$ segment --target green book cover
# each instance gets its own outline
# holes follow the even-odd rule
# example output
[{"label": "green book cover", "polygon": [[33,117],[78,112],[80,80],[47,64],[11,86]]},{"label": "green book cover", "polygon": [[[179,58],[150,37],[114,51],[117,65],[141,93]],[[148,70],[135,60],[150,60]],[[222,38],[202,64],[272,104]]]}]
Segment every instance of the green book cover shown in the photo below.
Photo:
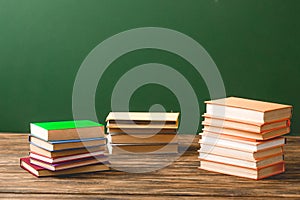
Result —
[{"label": "green book cover", "polygon": [[101,124],[88,120],[77,120],[73,121],[68,121],[50,122],[32,123],[33,124],[40,127],[45,129],[48,130],[53,130],[70,129],[79,128],[94,127],[103,126],[103,124]]}]

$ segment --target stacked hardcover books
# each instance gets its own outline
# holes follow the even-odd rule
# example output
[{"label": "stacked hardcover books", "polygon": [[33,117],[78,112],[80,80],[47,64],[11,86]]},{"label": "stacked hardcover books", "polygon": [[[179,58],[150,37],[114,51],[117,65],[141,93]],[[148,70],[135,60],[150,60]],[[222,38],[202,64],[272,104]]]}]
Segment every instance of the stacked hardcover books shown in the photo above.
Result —
[{"label": "stacked hardcover books", "polygon": [[20,166],[36,176],[51,176],[73,174],[108,170],[110,168],[106,164],[108,160],[104,153],[106,146],[106,139],[104,136],[104,126],[100,124],[87,120],[80,120],[76,121],[49,122],[37,123],[30,123],[31,135],[29,136],[30,146],[30,153],[29,157],[21,158]]},{"label": "stacked hardcover books", "polygon": [[205,102],[207,111],[204,115],[205,120],[201,123],[204,125],[202,136],[199,142],[201,147],[199,151],[200,168],[211,171],[232,175],[255,179],[260,179],[284,172],[283,145],[285,144],[285,140],[282,135],[289,133],[290,129],[290,121],[292,110],[291,106],[232,97],[228,98],[215,100]]},{"label": "stacked hardcover books", "polygon": [[136,112],[111,112],[107,117],[108,148],[111,154],[117,155],[120,154],[157,154],[174,153],[178,153],[178,144],[177,137],[178,121],[179,113],[160,113],[156,112],[152,113]]}]

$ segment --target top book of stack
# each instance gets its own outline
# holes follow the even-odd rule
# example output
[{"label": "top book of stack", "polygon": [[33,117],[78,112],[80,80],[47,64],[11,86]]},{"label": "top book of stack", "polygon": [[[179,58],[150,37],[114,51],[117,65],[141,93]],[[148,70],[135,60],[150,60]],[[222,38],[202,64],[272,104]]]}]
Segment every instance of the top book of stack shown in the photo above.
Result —
[{"label": "top book of stack", "polygon": [[74,140],[90,138],[95,138],[104,137],[104,125],[91,121],[87,120],[78,120],[76,121],[71,121],[53,122],[31,123],[30,126],[31,132],[31,136],[33,136],[46,141],[69,140]]},{"label": "top book of stack", "polygon": [[243,122],[251,122],[256,124],[261,125],[278,121],[286,119],[286,120],[290,118],[292,114],[292,106],[279,104],[246,99],[234,97],[229,97],[229,98],[214,100],[205,102],[207,105],[207,111],[206,115],[207,117],[211,116],[215,118],[224,118],[230,120],[238,121]]},{"label": "top book of stack", "polygon": [[108,132],[114,134],[127,132],[134,133],[151,133],[156,130],[160,130],[160,132],[169,133],[176,133],[178,126],[178,119],[179,113],[163,113],[155,112],[157,113],[135,112],[112,112],[106,117]]}]

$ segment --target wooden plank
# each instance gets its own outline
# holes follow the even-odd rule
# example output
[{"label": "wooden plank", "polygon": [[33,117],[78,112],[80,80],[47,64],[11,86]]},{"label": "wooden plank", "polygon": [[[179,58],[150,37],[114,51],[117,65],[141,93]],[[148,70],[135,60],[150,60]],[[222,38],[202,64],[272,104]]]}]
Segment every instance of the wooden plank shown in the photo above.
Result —
[{"label": "wooden plank", "polygon": [[[114,170],[106,172],[76,175],[64,177],[36,178],[19,167],[19,158],[28,154],[28,142],[26,134],[0,134],[0,143],[1,147],[0,151],[2,158],[0,161],[0,196],[4,198],[34,199],[67,198],[81,199],[90,198],[107,198],[154,199],[158,198],[169,199],[174,199],[176,195],[182,198],[192,197],[196,198],[203,197],[207,198],[224,197],[249,197],[247,198],[267,197],[278,198],[283,197],[300,198],[300,148],[300,137],[288,137],[285,149],[286,169],[285,173],[259,181],[255,181],[242,178],[209,172],[197,169],[199,165],[197,149],[199,148],[198,140],[198,136],[194,139],[192,144],[184,154],[169,166],[153,172],[147,173],[128,173]],[[157,159],[147,158],[144,163],[160,164]],[[161,156],[162,161],[168,161],[169,157]],[[151,170],[151,166],[141,166]],[[190,136],[185,136],[186,142]],[[138,158],[132,160],[138,162]],[[125,166],[129,169],[131,165]],[[188,145],[188,142],[182,145]]]}]

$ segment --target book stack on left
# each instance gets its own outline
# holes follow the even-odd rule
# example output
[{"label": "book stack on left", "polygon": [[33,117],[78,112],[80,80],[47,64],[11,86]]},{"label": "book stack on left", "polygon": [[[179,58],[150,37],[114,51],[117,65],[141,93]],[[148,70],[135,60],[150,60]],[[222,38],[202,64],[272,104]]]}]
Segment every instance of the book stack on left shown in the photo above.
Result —
[{"label": "book stack on left", "polygon": [[108,163],[108,158],[104,154],[106,147],[106,140],[104,136],[104,126],[95,122],[87,120],[78,120],[76,121],[46,122],[38,123],[31,123],[30,125],[31,133],[29,137],[30,145],[30,153],[29,157],[21,158],[20,161],[20,166],[24,169],[36,176],[40,177],[45,176],[54,176],[101,171],[109,170]]}]

